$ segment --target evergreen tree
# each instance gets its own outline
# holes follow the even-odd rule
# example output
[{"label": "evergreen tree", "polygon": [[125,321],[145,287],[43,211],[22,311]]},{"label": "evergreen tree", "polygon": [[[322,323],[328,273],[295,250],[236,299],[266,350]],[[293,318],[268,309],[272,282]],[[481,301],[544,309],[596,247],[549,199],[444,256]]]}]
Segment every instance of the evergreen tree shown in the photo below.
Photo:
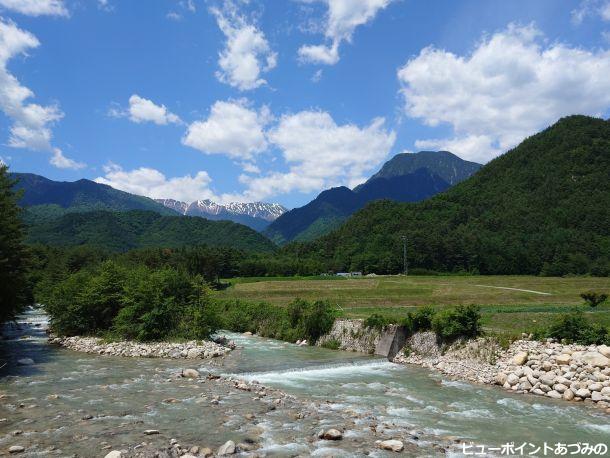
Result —
[{"label": "evergreen tree", "polygon": [[28,258],[28,251],[23,242],[24,236],[24,229],[20,217],[21,210],[17,205],[18,197],[13,190],[14,181],[8,176],[8,167],[1,163],[0,168],[0,322],[4,322],[12,318],[26,305],[31,302],[31,290],[27,272]]}]

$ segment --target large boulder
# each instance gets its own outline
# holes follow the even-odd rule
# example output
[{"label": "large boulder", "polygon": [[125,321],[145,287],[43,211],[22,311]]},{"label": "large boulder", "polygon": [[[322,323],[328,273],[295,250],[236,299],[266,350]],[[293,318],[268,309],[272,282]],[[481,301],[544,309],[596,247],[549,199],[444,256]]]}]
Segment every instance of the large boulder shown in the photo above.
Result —
[{"label": "large boulder", "polygon": [[397,452],[401,452],[404,448],[404,443],[398,440],[384,440],[384,441],[377,442],[380,449],[387,450]]},{"label": "large boulder", "polygon": [[597,347],[598,352],[604,356],[608,358],[610,358],[610,347],[605,345],[601,345]]},{"label": "large boulder", "polygon": [[610,366],[610,360],[602,354],[597,352],[587,352],[582,354],[579,359],[590,365],[594,367],[600,367],[602,368]]},{"label": "large boulder", "polygon": [[520,366],[521,366],[527,362],[528,358],[528,353],[524,351],[523,351],[516,353],[512,360],[513,364]]},{"label": "large boulder", "polygon": [[34,363],[33,359],[29,358],[22,358],[16,361],[20,365],[26,366],[33,365]]},{"label": "large boulder", "polygon": [[199,373],[197,370],[193,369],[186,369],[182,371],[182,375],[183,377],[192,378],[197,378],[199,377]]},{"label": "large boulder", "polygon": [[236,451],[236,446],[234,442],[230,440],[226,442],[221,446],[220,446],[217,452],[217,455],[220,456],[233,455]]},{"label": "large boulder", "polygon": [[340,431],[336,429],[332,428],[327,430],[323,433],[323,439],[330,440],[338,440],[342,439],[343,435],[341,431]]}]

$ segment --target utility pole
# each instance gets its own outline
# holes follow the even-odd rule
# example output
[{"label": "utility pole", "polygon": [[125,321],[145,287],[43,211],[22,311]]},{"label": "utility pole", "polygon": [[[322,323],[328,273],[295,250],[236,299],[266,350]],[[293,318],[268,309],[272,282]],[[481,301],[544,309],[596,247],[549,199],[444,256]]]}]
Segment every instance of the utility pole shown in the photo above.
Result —
[{"label": "utility pole", "polygon": [[403,243],[403,252],[404,270],[404,275],[407,276],[408,274],[407,252],[407,237],[403,235],[404,236],[401,236]]}]

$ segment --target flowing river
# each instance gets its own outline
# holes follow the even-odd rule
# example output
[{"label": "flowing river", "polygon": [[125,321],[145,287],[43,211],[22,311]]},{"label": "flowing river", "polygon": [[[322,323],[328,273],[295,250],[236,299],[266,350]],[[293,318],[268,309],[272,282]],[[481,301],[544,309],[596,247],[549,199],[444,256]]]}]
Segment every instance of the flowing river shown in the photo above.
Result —
[{"label": "flowing river", "polygon": [[[127,449],[143,442],[149,447],[166,448],[173,437],[183,444],[205,446],[215,449],[227,440],[254,445],[255,452],[264,456],[392,456],[396,453],[379,450],[374,441],[395,438],[405,442],[405,455],[414,456],[462,455],[463,446],[459,441],[496,447],[509,442],[517,444],[596,443],[610,444],[610,418],[596,409],[583,405],[525,395],[511,394],[497,388],[454,381],[422,368],[398,365],[365,355],[295,345],[256,337],[227,333],[238,346],[229,356],[208,361],[121,358],[83,354],[46,344],[46,315],[34,310],[21,317],[18,326],[8,326],[0,352],[0,359],[7,364],[0,371],[0,456],[12,445],[22,445],[27,456],[104,456],[109,449]],[[176,378],[175,374],[186,367],[197,368],[204,374],[211,373],[259,383],[271,388],[265,395],[236,389],[226,380],[192,380]],[[319,440],[316,432],[333,426],[345,432],[341,441]],[[35,364],[24,366],[16,364],[20,358],[31,358]],[[143,434],[146,429],[159,430],[159,434],[150,437]]]}]

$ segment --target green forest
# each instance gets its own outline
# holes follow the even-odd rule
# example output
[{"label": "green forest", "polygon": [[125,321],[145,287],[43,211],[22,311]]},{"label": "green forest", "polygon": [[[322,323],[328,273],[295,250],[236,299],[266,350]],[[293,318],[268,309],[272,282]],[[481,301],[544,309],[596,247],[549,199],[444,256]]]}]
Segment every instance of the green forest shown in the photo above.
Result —
[{"label": "green forest", "polygon": [[294,243],[283,248],[282,255],[323,264],[327,269],[335,271],[356,270],[381,274],[401,272],[402,268],[402,237],[406,235],[409,264],[412,268],[441,272],[462,272],[478,274],[526,274],[556,276],[571,274],[588,274],[606,276],[610,273],[610,137],[610,122],[583,116],[571,116],[560,121],[542,132],[527,139],[514,149],[490,162],[470,178],[441,194],[419,203],[374,202],[358,212],[337,230],[310,243]]}]

